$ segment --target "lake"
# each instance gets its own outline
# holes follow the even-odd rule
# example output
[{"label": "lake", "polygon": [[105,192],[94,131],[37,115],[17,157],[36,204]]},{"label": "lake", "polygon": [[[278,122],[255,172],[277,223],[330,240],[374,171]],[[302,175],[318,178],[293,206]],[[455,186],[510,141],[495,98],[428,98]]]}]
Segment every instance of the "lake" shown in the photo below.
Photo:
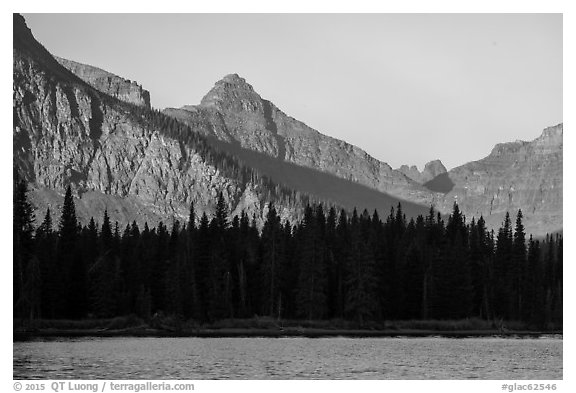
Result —
[{"label": "lake", "polygon": [[426,338],[182,338],[120,338],[42,339],[13,343],[13,377],[17,379],[296,379],[563,379],[562,335],[538,338],[470,338],[458,339],[434,337]]}]

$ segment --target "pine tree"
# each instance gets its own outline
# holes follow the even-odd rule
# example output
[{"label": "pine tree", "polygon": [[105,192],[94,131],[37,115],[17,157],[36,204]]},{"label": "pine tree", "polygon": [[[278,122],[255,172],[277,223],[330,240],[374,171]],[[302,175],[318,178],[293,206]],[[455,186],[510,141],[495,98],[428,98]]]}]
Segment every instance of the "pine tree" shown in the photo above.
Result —
[{"label": "pine tree", "polygon": [[323,255],[322,235],[319,228],[317,219],[311,206],[307,205],[305,209],[303,222],[300,231],[299,252],[297,258],[299,258],[299,270],[297,294],[298,315],[308,319],[319,319],[323,317],[326,311],[327,300],[325,294],[325,280],[326,276]]},{"label": "pine tree", "polygon": [[525,306],[522,311],[524,315],[523,320],[530,322],[538,329],[543,329],[545,324],[544,315],[544,305],[545,291],[542,278],[544,274],[542,267],[540,245],[539,241],[534,240],[531,235],[528,242],[527,267],[527,271],[525,283],[526,292],[525,299]]},{"label": "pine tree", "polygon": [[518,210],[515,229],[513,239],[512,254],[510,270],[511,287],[511,291],[514,303],[512,307],[512,313],[511,318],[519,321],[523,313],[522,306],[523,302],[525,274],[527,254],[526,247],[524,227],[522,221],[523,216],[521,210]]},{"label": "pine tree", "polygon": [[180,224],[178,220],[176,220],[173,225],[171,232],[167,250],[167,264],[164,279],[164,291],[166,298],[166,312],[172,315],[180,316],[184,313],[182,307],[184,299],[181,283],[182,273],[182,262],[180,257],[179,248]]},{"label": "pine tree", "polygon": [[345,310],[346,314],[357,321],[361,326],[367,320],[373,318],[377,310],[376,295],[376,280],[373,254],[369,245],[370,233],[370,219],[366,210],[360,219],[354,210],[350,224],[350,252],[346,272],[346,287]]},{"label": "pine tree", "polygon": [[514,302],[512,295],[511,276],[511,265],[513,245],[513,240],[509,213],[507,211],[502,227],[499,229],[496,242],[495,261],[495,287],[494,292],[495,312],[499,318],[509,319],[511,315],[512,306]]},{"label": "pine tree", "polygon": [[472,292],[468,246],[468,233],[464,217],[461,213],[457,204],[455,203],[447,224],[443,243],[441,247],[441,258],[435,262],[435,270],[436,316],[440,318],[447,318],[454,319],[466,317],[471,312]]},{"label": "pine tree", "polygon": [[197,233],[196,224],[196,216],[193,202],[191,203],[190,208],[188,223],[182,237],[183,238],[184,256],[182,279],[181,283],[183,290],[184,301],[183,302],[183,313],[185,318],[193,317],[199,320],[198,307],[198,300],[196,276],[195,255],[194,251]]},{"label": "pine tree", "polygon": [[270,204],[263,228],[261,237],[262,249],[261,275],[262,279],[261,306],[262,312],[270,316],[278,315],[279,299],[279,275],[280,269],[283,264],[283,245],[282,228],[279,217],[274,206]]},{"label": "pine tree", "polygon": [[36,242],[36,251],[39,261],[40,266],[41,288],[40,292],[41,304],[41,316],[44,318],[55,318],[55,301],[54,296],[59,278],[56,273],[55,258],[55,252],[56,236],[53,227],[50,209],[48,207],[43,221],[37,229],[35,238]]},{"label": "pine tree", "polygon": [[210,223],[210,263],[209,268],[212,281],[211,286],[212,291],[210,295],[213,302],[211,309],[214,319],[220,319],[226,317],[233,318],[232,302],[232,283],[231,269],[228,257],[228,252],[227,231],[229,227],[228,218],[228,208],[221,191],[218,196],[218,199],[214,216]]},{"label": "pine tree", "polygon": [[116,311],[117,302],[114,285],[115,275],[115,263],[113,247],[113,237],[109,217],[106,209],[103,216],[103,223],[100,232],[100,236],[98,240],[96,257],[92,263],[88,271],[88,277],[90,284],[90,297],[91,309],[96,316],[105,318],[114,316]]},{"label": "pine tree", "polygon": [[78,247],[79,243],[78,222],[76,216],[75,206],[70,185],[66,189],[59,225],[59,238],[57,252],[57,260],[61,267],[62,274],[61,281],[61,286],[57,296],[63,296],[63,307],[59,313],[61,317],[77,318],[82,316],[86,309],[87,302],[86,283],[86,270]]},{"label": "pine tree", "polygon": [[28,191],[26,182],[20,179],[15,186],[13,198],[13,250],[14,254],[13,263],[13,299],[14,315],[18,317],[34,317],[37,307],[37,300],[31,297],[36,285],[36,279],[33,274],[36,270],[34,267],[33,238],[34,230],[33,226],[34,216],[34,210],[32,204],[28,201],[27,196]]},{"label": "pine tree", "polygon": [[198,285],[198,293],[197,291],[200,320],[206,322],[212,319],[212,281],[210,265],[211,261],[210,249],[212,248],[208,217],[204,211],[201,217],[199,226],[195,252],[196,260],[196,281]]}]

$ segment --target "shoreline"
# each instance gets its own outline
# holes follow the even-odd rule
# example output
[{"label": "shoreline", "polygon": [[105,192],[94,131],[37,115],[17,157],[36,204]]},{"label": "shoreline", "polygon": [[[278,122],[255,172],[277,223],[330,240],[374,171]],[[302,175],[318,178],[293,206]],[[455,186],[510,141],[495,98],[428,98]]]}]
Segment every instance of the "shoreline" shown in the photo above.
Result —
[{"label": "shoreline", "polygon": [[177,331],[147,328],[106,329],[49,329],[13,330],[13,342],[24,341],[39,338],[52,338],[65,337],[69,338],[96,337],[102,338],[109,337],[143,337],[152,338],[169,337],[227,338],[254,337],[271,338],[292,337],[321,338],[336,337],[355,338],[377,338],[412,337],[473,338],[486,337],[531,338],[553,335],[563,335],[563,331],[531,331],[469,330],[435,330],[401,329],[372,330],[362,329],[331,329],[309,328],[288,328],[282,329],[240,328],[201,329]]}]

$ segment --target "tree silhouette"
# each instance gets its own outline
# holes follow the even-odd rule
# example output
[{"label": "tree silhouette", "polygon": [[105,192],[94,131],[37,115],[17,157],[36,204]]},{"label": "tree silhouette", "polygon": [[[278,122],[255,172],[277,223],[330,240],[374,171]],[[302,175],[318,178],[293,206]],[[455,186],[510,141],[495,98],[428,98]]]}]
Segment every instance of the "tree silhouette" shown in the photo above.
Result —
[{"label": "tree silhouette", "polygon": [[264,314],[278,319],[345,320],[352,326],[382,326],[389,320],[481,318],[501,325],[500,320],[517,320],[534,329],[557,329],[562,327],[563,240],[560,234],[549,235],[543,240],[530,239],[526,244],[521,210],[517,215],[514,230],[507,214],[497,235],[487,230],[483,217],[467,222],[456,203],[446,220],[432,207],[427,215],[406,220],[400,204],[382,222],[378,213],[337,211],[320,204],[307,204],[302,220],[294,226],[282,220],[274,205],[270,203],[261,232],[254,214],[251,219],[244,211],[231,218],[222,192],[217,195],[213,216],[203,212],[198,223],[193,204],[186,225],[174,220],[169,230],[162,221],[152,230],[145,222],[142,231],[136,222],[125,226],[121,236],[117,221],[113,225],[106,209],[99,227],[93,217],[85,227],[77,222],[71,186],[67,188],[57,229],[53,228],[52,211],[48,209],[41,224],[34,230],[33,206],[27,200],[26,184],[21,182],[14,186],[14,312],[16,318],[56,318],[112,317],[135,314],[161,328],[169,322],[176,330],[182,321],[204,324],[230,318],[248,318]]}]

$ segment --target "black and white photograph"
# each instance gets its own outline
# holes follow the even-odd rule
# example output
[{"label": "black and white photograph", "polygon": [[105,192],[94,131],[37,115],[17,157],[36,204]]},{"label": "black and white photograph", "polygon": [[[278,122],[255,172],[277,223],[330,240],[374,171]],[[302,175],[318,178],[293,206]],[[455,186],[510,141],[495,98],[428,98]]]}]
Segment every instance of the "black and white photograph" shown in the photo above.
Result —
[{"label": "black and white photograph", "polygon": [[[12,374],[14,391],[202,390],[202,380],[436,380],[496,381],[488,391],[560,390],[563,373],[563,13],[66,13],[13,12],[12,173],[13,219],[12,293]],[[137,388],[129,382],[146,380]]]}]

